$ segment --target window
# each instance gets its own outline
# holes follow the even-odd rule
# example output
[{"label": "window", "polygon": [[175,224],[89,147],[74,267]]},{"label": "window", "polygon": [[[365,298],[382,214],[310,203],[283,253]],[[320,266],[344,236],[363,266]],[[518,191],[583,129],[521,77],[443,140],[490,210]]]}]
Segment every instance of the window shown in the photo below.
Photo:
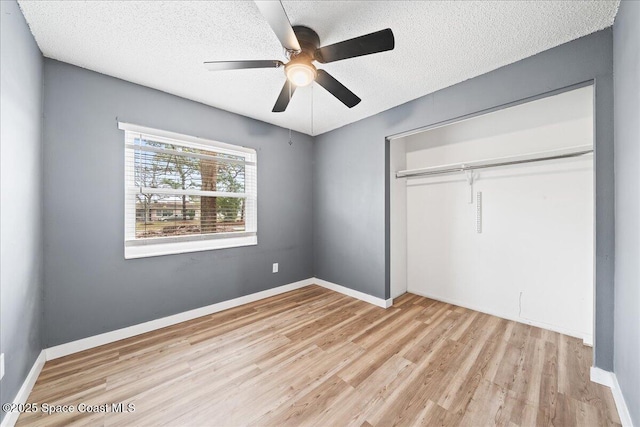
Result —
[{"label": "window", "polygon": [[256,152],[252,149],[119,122],[119,128],[125,131],[125,259],[252,245],[257,244],[257,179]]}]

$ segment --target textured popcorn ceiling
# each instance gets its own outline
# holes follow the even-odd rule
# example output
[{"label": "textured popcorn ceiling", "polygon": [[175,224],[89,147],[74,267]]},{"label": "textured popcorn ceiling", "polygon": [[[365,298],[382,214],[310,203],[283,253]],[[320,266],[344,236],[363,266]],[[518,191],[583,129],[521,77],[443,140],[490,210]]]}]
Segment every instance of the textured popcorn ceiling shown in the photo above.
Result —
[{"label": "textured popcorn ceiling", "polygon": [[618,1],[293,1],[282,2],[293,25],[306,25],[316,30],[325,45],[389,27],[395,32],[396,48],[392,51],[318,66],[325,69],[360,97],[362,102],[350,110],[316,84],[298,90],[285,113],[270,112],[285,80],[283,68],[210,72],[201,65],[204,61],[250,59],[284,59],[282,47],[254,3],[249,1],[33,1],[19,0],[20,5],[40,48],[45,56],[281,126],[316,135],[345,125],[612,25],[618,6]]}]

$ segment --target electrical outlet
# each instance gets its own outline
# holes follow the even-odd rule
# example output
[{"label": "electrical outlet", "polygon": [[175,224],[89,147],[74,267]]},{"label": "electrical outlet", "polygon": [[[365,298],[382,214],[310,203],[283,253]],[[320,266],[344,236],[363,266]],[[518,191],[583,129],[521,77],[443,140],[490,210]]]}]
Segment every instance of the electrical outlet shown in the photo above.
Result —
[{"label": "electrical outlet", "polygon": [[5,370],[4,361],[4,353],[3,353],[1,354],[0,355],[0,380],[3,378]]},{"label": "electrical outlet", "polygon": [[273,263],[272,272],[273,273],[278,273],[279,269],[279,264],[277,263]]}]

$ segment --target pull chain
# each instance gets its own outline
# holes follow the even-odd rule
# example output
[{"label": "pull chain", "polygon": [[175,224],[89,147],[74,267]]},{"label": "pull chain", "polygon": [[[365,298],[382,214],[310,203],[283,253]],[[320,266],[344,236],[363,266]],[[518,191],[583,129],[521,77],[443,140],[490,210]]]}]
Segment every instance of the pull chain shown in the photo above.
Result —
[{"label": "pull chain", "polygon": [[[290,126],[289,128],[289,142],[288,142],[290,146],[293,144],[292,137],[292,131]],[[288,83],[289,99],[289,104],[291,100],[291,82],[286,82]]]},{"label": "pull chain", "polygon": [[[315,134],[314,133],[314,88],[312,84],[311,89],[311,107],[310,111],[311,115],[311,135]],[[293,145],[292,134],[292,130],[290,126],[289,128],[289,142],[288,140],[289,145]],[[289,101],[291,101],[291,84],[289,81],[288,85],[289,97]]]}]

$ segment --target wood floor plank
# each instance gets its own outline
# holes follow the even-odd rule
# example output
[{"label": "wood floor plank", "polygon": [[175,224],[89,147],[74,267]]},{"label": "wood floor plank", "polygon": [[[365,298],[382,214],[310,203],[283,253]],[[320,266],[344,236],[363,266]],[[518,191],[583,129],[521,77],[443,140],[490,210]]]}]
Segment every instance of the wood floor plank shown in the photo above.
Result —
[{"label": "wood floor plank", "polygon": [[134,404],[135,412],[28,413],[20,415],[17,426],[229,426],[244,425],[275,426],[438,426],[620,426],[610,389],[590,382],[591,350],[574,338],[411,294],[398,297],[390,309],[383,309],[314,285],[293,291],[47,362],[30,394],[28,402],[77,405],[81,403],[95,405],[117,403]]},{"label": "wood floor plank", "polygon": [[341,397],[346,395],[354,390],[351,386],[335,374],[318,386],[307,392],[291,403],[283,405],[275,411],[266,414],[255,421],[255,426],[267,425],[290,426],[307,425],[312,424],[313,419],[319,416],[324,409],[330,407],[338,401]]}]

